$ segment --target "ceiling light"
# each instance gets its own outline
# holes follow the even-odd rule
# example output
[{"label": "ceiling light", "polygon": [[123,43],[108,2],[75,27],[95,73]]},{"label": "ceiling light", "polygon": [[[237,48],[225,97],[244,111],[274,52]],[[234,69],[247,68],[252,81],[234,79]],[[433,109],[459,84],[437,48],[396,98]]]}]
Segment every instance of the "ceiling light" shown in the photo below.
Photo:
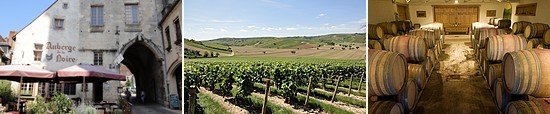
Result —
[{"label": "ceiling light", "polygon": [[454,3],[454,4],[458,4],[458,0],[455,0]]}]

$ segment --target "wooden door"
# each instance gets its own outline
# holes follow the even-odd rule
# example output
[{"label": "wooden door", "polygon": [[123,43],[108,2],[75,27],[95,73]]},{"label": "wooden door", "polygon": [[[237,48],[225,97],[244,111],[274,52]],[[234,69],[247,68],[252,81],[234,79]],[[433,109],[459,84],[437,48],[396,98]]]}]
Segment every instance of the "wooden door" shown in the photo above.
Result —
[{"label": "wooden door", "polygon": [[408,6],[404,4],[398,4],[397,7],[398,12],[399,16],[399,19],[402,20],[409,20],[409,13]]},{"label": "wooden door", "polygon": [[443,23],[447,33],[451,32],[455,33],[467,33],[468,31],[468,27],[470,27],[471,23],[476,22],[479,20],[479,6],[477,5],[434,5],[434,21],[437,22]]}]

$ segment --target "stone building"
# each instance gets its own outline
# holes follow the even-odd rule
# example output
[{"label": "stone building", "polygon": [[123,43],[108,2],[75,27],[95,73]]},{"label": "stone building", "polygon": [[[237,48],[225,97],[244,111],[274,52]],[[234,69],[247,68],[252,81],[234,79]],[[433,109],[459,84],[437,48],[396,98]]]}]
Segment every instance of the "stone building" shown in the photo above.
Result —
[{"label": "stone building", "polygon": [[[159,24],[160,24],[162,31],[164,51],[165,51],[166,62],[167,72],[167,76],[166,76],[169,89],[168,90],[169,95],[175,95],[179,96],[180,102],[182,99],[181,95],[183,91],[182,90],[182,31],[181,27],[182,19],[182,0],[172,0],[166,3],[162,11],[163,17]],[[174,84],[176,86],[169,86]]]},{"label": "stone building", "polygon": [[[168,96],[175,93],[171,88],[176,88],[177,84],[173,82],[168,83],[167,66],[173,62],[167,64],[162,35],[162,30],[159,23],[164,17],[162,12],[169,3],[175,1],[163,0],[81,0],[57,0],[34,20],[11,37],[14,41],[12,64],[29,64],[52,71],[78,64],[92,64],[118,72],[120,64],[127,66],[135,78],[137,93],[145,92],[146,96],[145,102],[161,104],[165,106],[169,105]],[[118,81],[110,81],[103,83],[89,83],[87,87],[92,92],[87,92],[87,101],[96,100],[116,101],[119,95],[115,89],[122,84]],[[83,97],[81,84],[41,84],[41,86],[31,88],[33,96],[40,95],[47,96],[50,91],[62,91],[72,97]]]}]

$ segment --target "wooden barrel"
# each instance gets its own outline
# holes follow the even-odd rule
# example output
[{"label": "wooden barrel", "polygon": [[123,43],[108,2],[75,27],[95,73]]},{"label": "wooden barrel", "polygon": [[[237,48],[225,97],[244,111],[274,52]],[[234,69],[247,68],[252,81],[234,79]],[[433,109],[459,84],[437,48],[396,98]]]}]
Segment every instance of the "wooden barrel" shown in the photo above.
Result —
[{"label": "wooden barrel", "polygon": [[479,36],[477,38],[479,39],[477,43],[478,43],[477,46],[478,44],[477,48],[485,48],[485,47],[487,43],[487,39],[492,36],[504,34],[506,33],[506,31],[502,29],[489,28],[486,28],[478,30],[479,32]]},{"label": "wooden barrel", "polygon": [[488,24],[493,25],[494,25],[494,20],[498,18],[490,18],[489,22],[488,23]]},{"label": "wooden barrel", "polygon": [[408,74],[408,68],[406,60],[403,54],[398,53],[394,52],[390,52],[381,50],[368,49],[368,59],[369,57],[368,66],[369,64],[368,71],[369,75],[368,80],[368,85],[369,95],[384,96],[391,95],[395,95],[399,93],[403,87],[405,83],[406,78]]},{"label": "wooden barrel", "polygon": [[505,19],[501,20],[499,20],[497,24],[498,28],[510,28],[511,24],[511,20]]},{"label": "wooden barrel", "polygon": [[383,44],[384,43],[380,42],[380,40],[368,40],[368,47],[369,49],[373,49],[384,50]]},{"label": "wooden barrel", "polygon": [[491,62],[500,62],[502,59],[505,53],[518,50],[523,50],[527,49],[527,43],[526,39],[521,36],[515,35],[496,35],[498,36],[493,36],[489,38],[487,46],[487,56],[487,60]]},{"label": "wooden barrel", "polygon": [[413,30],[409,31],[409,34],[413,36],[417,36],[416,37],[425,39],[427,45],[429,49],[433,48],[435,44],[435,38],[436,36],[434,31],[433,30],[421,29],[416,29],[418,30]]},{"label": "wooden barrel", "polygon": [[501,79],[497,79],[499,80],[496,80],[494,88],[493,88],[497,106],[498,109],[499,107],[499,111],[505,112],[504,111],[504,110],[506,107],[506,106],[511,99],[511,94],[506,91],[503,83]]},{"label": "wooden barrel", "polygon": [[498,26],[500,20],[502,20],[502,18],[495,18],[494,20],[493,18],[492,25]]},{"label": "wooden barrel", "polygon": [[524,33],[524,37],[529,38],[542,38],[544,34],[544,33],[549,27],[549,25],[548,24],[540,23],[533,23],[529,25],[525,28]]},{"label": "wooden barrel", "polygon": [[550,45],[540,44],[535,48],[538,49],[550,49]]},{"label": "wooden barrel", "polygon": [[382,39],[380,38],[384,38],[384,29],[383,31],[382,27],[372,24],[369,24],[368,27],[368,39],[377,40]]},{"label": "wooden barrel", "polygon": [[404,108],[401,103],[394,102],[390,101],[378,101],[376,102],[375,102],[371,105],[369,105],[368,113],[371,114],[404,114]]},{"label": "wooden barrel", "polygon": [[534,49],[530,50],[522,50],[510,52],[506,54],[503,59],[503,78],[507,89],[510,93],[515,94],[527,94],[536,97],[550,97],[550,89],[546,89],[550,86],[550,63],[550,50],[542,49]]},{"label": "wooden barrel", "polygon": [[378,25],[380,28],[381,26],[385,34],[397,35],[397,27],[394,23],[388,22],[381,22],[383,23],[379,23]]},{"label": "wooden barrel", "polygon": [[413,79],[417,80],[417,84],[418,88],[423,89],[425,87],[426,83],[426,77],[427,79],[426,72],[426,67],[420,64],[409,64],[408,67],[408,80]]},{"label": "wooden barrel", "polygon": [[[433,72],[433,68],[435,64],[436,63],[427,60],[423,62],[422,61],[422,66],[425,67],[426,75],[427,77],[431,76],[432,72]],[[429,59],[432,57],[427,57],[427,59]]]},{"label": "wooden barrel", "polygon": [[543,37],[542,39],[544,40],[542,40],[544,44],[549,45],[550,45],[550,31],[549,33],[550,29],[548,29],[544,32]]},{"label": "wooden barrel", "polygon": [[408,31],[413,29],[413,25],[411,21],[409,20],[405,20],[403,21],[405,28],[405,30]]},{"label": "wooden barrel", "polygon": [[403,91],[399,94],[398,95],[398,101],[402,104],[405,113],[411,112],[413,108],[414,108],[417,101],[417,97],[419,93],[420,90],[417,85],[417,81],[415,79],[411,79],[409,80],[408,80],[406,85]]},{"label": "wooden barrel", "polygon": [[514,24],[512,26],[512,34],[523,34],[525,29],[525,27],[526,27],[532,23],[525,21],[517,21],[519,22],[514,22]]},{"label": "wooden barrel", "polygon": [[425,60],[427,51],[426,44],[424,39],[409,35],[401,35],[403,36],[398,36],[391,38],[387,39],[384,41],[384,45],[386,50],[394,52],[398,52],[404,55],[405,56],[407,61],[411,63],[419,63]]},{"label": "wooden barrel", "polygon": [[402,32],[408,31],[407,27],[405,26],[407,26],[406,23],[407,25],[406,21],[392,21],[392,23],[394,23],[396,25],[397,31]]},{"label": "wooden barrel", "polygon": [[501,78],[502,78],[503,73],[502,69],[501,64],[490,64],[488,67],[488,72],[486,73],[487,81],[488,84],[491,89],[494,88],[496,79]]},{"label": "wooden barrel", "polygon": [[436,54],[435,53],[436,48],[432,49],[428,49],[427,56],[429,59],[426,59],[433,63],[436,62],[437,58]]},{"label": "wooden barrel", "polygon": [[508,114],[546,114],[546,113],[543,107],[538,103],[534,101],[530,101],[518,100],[520,101],[515,101],[511,102],[507,105],[505,113]]},{"label": "wooden barrel", "polygon": [[539,44],[543,44],[543,39],[539,38],[532,38],[534,39],[529,39],[527,43],[527,49],[531,49],[536,48]]}]

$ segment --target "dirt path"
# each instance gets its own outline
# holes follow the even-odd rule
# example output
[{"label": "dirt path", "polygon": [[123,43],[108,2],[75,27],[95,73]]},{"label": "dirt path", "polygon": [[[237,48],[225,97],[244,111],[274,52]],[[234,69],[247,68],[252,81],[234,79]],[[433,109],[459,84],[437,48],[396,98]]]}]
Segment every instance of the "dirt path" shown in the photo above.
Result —
[{"label": "dirt path", "polygon": [[[342,92],[337,92],[337,96],[338,95],[346,97],[350,97],[357,100],[365,101],[368,99],[365,97],[357,96],[353,94],[350,94],[350,96],[346,96],[348,95],[346,91],[345,93]],[[332,93],[332,92],[324,90],[319,88],[315,88],[315,90],[317,90],[325,92]],[[353,89],[352,90],[353,92]]]},{"label": "dirt path", "polygon": [[202,87],[198,90],[202,93],[209,96],[214,100],[220,104],[223,108],[227,110],[227,112],[234,114],[248,114],[250,113],[246,110],[242,108],[232,104],[228,102],[225,102],[225,99],[221,96],[215,94],[210,91],[206,90],[206,89]]},{"label": "dirt path", "polygon": [[[329,104],[342,109],[350,111],[357,114],[364,114],[366,113],[366,109],[364,108],[357,107],[350,104],[345,103],[337,101],[333,103],[332,103],[329,101],[318,99],[313,97],[309,97],[310,99],[314,99],[324,103]],[[302,95],[305,96],[304,94],[298,93],[298,95]]]},{"label": "dirt path", "polygon": [[[293,112],[297,114],[301,114],[316,113],[323,113],[316,110],[315,110],[308,112],[300,108],[299,109],[295,109],[294,106],[290,105],[291,104],[284,103],[284,99],[279,96],[268,96],[268,100],[273,104],[292,110],[292,112]],[[265,94],[257,93],[253,93],[251,94],[257,97],[263,98]]]}]

